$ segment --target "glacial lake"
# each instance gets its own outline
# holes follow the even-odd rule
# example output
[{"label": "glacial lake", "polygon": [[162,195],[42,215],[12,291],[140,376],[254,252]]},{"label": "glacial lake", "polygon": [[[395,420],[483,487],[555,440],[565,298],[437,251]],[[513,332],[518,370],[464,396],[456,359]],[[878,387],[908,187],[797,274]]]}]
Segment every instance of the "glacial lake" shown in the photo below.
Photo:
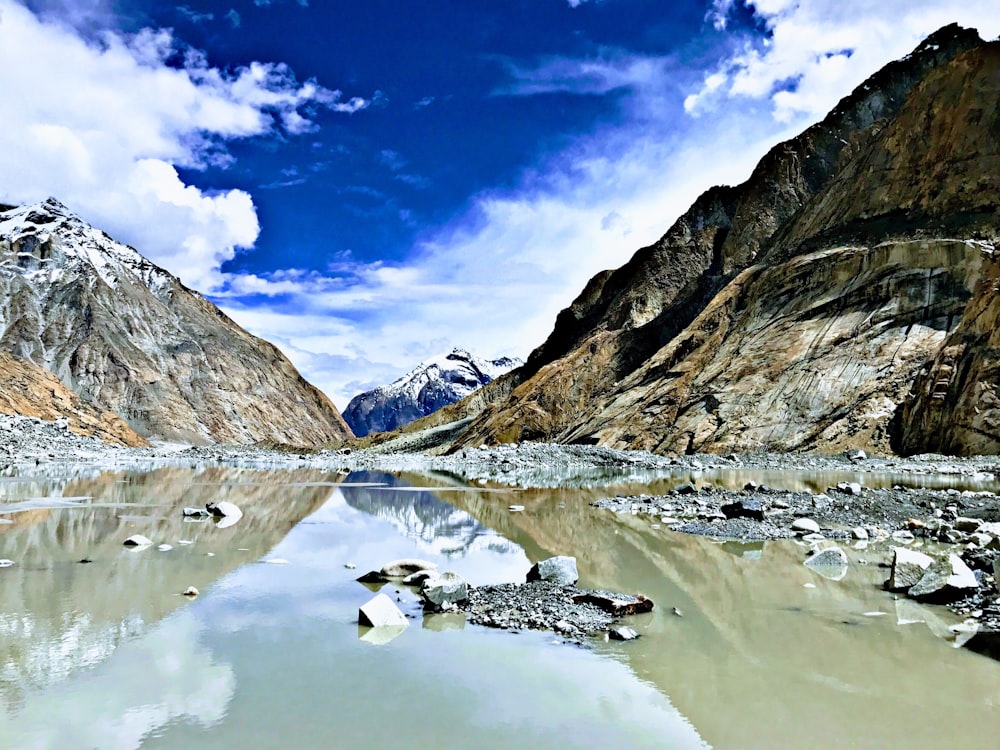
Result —
[{"label": "glacial lake", "polygon": [[[991,748],[1000,736],[1000,663],[955,646],[946,637],[954,615],[886,594],[875,548],[849,551],[853,563],[843,581],[826,580],[801,564],[805,550],[793,542],[738,545],[655,529],[648,519],[591,508],[590,502],[610,494],[648,492],[688,477],[619,486],[532,490],[465,484],[449,476],[357,472],[346,476],[316,471],[168,467],[149,471],[79,472],[77,476],[0,479],[0,556],[16,562],[0,571],[0,748],[71,750],[154,748],[713,748],[732,750],[791,748]],[[533,561],[559,553],[576,556],[583,586],[644,594],[658,605],[652,613],[626,620],[644,636],[626,644],[595,639],[577,647],[550,633],[497,631],[469,625],[457,615],[423,615],[412,591],[387,585],[412,624],[391,641],[357,623],[358,608],[374,594],[354,579],[396,557],[427,557],[475,584],[521,581]],[[238,504],[245,515],[229,528],[182,518],[182,508],[225,499]],[[773,485],[827,485],[832,477],[766,476]],[[129,550],[121,542],[136,532],[153,539],[153,547]],[[713,477],[697,479],[732,485],[757,476]],[[952,478],[919,477],[919,482],[948,484]],[[201,591],[195,600],[180,595],[190,585]]]}]

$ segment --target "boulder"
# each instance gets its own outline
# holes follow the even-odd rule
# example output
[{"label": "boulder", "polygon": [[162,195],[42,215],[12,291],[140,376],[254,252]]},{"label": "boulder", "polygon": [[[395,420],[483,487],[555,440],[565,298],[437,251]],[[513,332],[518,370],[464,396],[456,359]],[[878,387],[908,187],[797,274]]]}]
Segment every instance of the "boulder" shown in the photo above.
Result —
[{"label": "boulder", "polygon": [[215,503],[208,503],[205,510],[212,515],[218,518],[234,517],[238,518],[243,515],[239,507],[233,503],[228,501],[222,501]]},{"label": "boulder", "polygon": [[889,591],[905,591],[914,585],[923,577],[924,573],[934,562],[933,558],[921,552],[901,547],[895,547],[890,576],[885,585]]},{"label": "boulder", "polygon": [[640,634],[632,628],[625,626],[620,626],[609,631],[609,638],[613,640],[624,641],[634,640],[640,637]]},{"label": "boulder", "polygon": [[960,531],[968,533],[973,533],[979,531],[980,527],[984,522],[980,519],[965,517],[957,517],[952,523],[954,528]]},{"label": "boulder", "polygon": [[793,531],[808,533],[820,533],[820,526],[815,520],[808,518],[797,518],[792,522],[791,527]]},{"label": "boulder", "polygon": [[380,593],[359,608],[359,624],[375,628],[384,627],[405,627],[409,624],[406,617],[386,594]]},{"label": "boulder", "polygon": [[869,538],[869,534],[867,530],[863,527],[856,527],[851,530],[852,539],[867,541]]},{"label": "boulder", "polygon": [[971,569],[956,554],[950,554],[944,559],[935,561],[924,573],[920,580],[909,589],[907,593],[912,598],[937,602],[953,601],[962,597],[979,586],[979,582]]},{"label": "boulder", "polygon": [[529,571],[526,578],[527,582],[542,580],[562,585],[574,585],[579,579],[575,557],[567,556],[556,556],[537,562]]},{"label": "boulder", "polygon": [[586,591],[572,596],[572,601],[577,604],[584,603],[593,605],[615,617],[619,617],[649,612],[653,609],[654,605],[653,601],[644,597],[605,591]]},{"label": "boulder", "polygon": [[468,584],[457,574],[451,571],[432,577],[425,581],[421,589],[421,595],[427,607],[434,609],[447,609],[468,599]]},{"label": "boulder", "polygon": [[437,570],[437,564],[429,561],[415,558],[405,558],[392,561],[383,565],[380,571],[381,575],[386,578],[402,578],[422,570]]},{"label": "boulder", "polygon": [[867,455],[865,451],[860,449],[848,449],[843,454],[844,458],[853,461],[861,461],[867,459]]},{"label": "boulder", "polygon": [[437,575],[436,570],[424,569],[413,573],[403,578],[401,582],[403,585],[410,586],[420,586],[429,579]]},{"label": "boulder", "polygon": [[723,514],[727,519],[740,518],[746,518],[759,521],[765,521],[765,511],[763,503],[759,500],[751,498],[747,499],[741,499],[734,502],[722,505],[720,509]]},{"label": "boulder", "polygon": [[836,489],[844,493],[854,496],[860,496],[863,490],[862,486],[856,482],[842,482],[837,484]]},{"label": "boulder", "polygon": [[152,541],[148,538],[140,534],[136,534],[124,540],[123,544],[127,547],[138,548],[147,547],[152,545]]}]

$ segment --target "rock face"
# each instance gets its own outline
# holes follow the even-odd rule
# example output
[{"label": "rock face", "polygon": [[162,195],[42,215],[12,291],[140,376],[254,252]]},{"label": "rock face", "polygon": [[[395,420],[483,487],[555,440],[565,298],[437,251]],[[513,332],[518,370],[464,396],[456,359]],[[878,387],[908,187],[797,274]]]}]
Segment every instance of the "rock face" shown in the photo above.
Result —
[{"label": "rock face", "polygon": [[112,445],[135,447],[146,445],[146,440],[139,435],[119,416],[109,411],[102,411],[95,406],[86,402],[60,382],[53,374],[22,358],[0,351],[0,412],[8,414],[39,418],[53,423],[63,419],[67,430],[79,435],[96,437]]},{"label": "rock face", "polygon": [[76,216],[53,198],[41,203],[0,212],[0,349],[27,359],[55,374],[64,384],[100,412],[109,411],[119,414],[139,433],[199,443],[214,442],[248,443],[267,441],[301,444],[333,443],[347,438],[351,433],[328,398],[304,380],[278,349],[244,331],[205,298],[182,285],[179,280]]},{"label": "rock face", "polygon": [[994,242],[1000,233],[1000,43],[983,43],[975,32],[952,25],[933,34],[911,54],[879,71],[847,97],[822,121],[768,153],[743,185],[709,189],[654,245],[640,250],[624,267],[596,275],[572,305],[560,314],[550,338],[489,394],[490,385],[477,394],[478,411],[451,448],[530,439],[679,453],[771,450],[837,452],[1000,451],[1000,404],[994,391],[1000,371],[1000,304],[994,291],[1000,277]]},{"label": "rock face", "polygon": [[387,432],[426,416],[445,406],[459,401],[481,387],[522,363],[518,358],[504,358],[493,360],[480,360],[464,350],[456,349],[450,352],[425,361],[409,373],[390,384],[355,396],[342,415],[356,436],[362,437],[374,432]]}]

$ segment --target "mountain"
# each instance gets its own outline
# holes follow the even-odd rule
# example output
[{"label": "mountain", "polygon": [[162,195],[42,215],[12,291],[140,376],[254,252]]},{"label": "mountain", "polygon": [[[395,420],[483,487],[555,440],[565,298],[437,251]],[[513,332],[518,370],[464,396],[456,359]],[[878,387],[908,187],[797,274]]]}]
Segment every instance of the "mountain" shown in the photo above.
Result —
[{"label": "mountain", "polygon": [[413,370],[390,384],[355,396],[344,411],[343,417],[356,436],[362,437],[375,432],[388,432],[430,414],[443,406],[457,402],[523,362],[517,358],[504,358],[493,360],[481,360],[458,348],[449,353],[436,356],[420,364]]},{"label": "mountain", "polygon": [[82,220],[53,198],[37,204],[0,210],[0,348],[47,370],[99,412],[115,412],[140,434],[194,442],[326,444],[344,440],[351,433],[329,399],[306,381],[274,346],[247,333],[201,295],[185,287],[178,279]]},{"label": "mountain", "polygon": [[996,392],[1000,370],[997,238],[1000,234],[1000,43],[984,43],[974,31],[951,25],[933,34],[906,57],[887,65],[842,100],[825,119],[769,151],[742,185],[711,188],[653,245],[640,249],[624,267],[598,274],[556,321],[553,332],[522,367],[447,412],[410,427],[416,431],[450,419],[471,421],[445,448],[533,439],[668,452],[773,450],[831,452],[852,446],[880,452],[1000,452],[1000,404]]}]

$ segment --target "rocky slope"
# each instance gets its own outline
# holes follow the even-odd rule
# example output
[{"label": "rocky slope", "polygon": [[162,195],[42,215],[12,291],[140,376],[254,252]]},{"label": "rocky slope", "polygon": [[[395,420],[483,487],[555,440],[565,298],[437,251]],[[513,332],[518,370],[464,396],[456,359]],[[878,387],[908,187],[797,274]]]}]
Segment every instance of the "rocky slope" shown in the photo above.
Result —
[{"label": "rocky slope", "polygon": [[508,381],[498,398],[479,395],[480,411],[451,447],[531,439],[588,443],[669,452],[771,449],[823,451],[855,446],[881,452],[944,449],[957,453],[1000,450],[1000,416],[993,396],[998,365],[992,341],[997,319],[994,243],[1000,232],[1000,116],[1000,44],[982,42],[975,32],[952,25],[933,34],[911,54],[876,73],[844,100],[822,121],[768,153],[743,185],[709,189],[654,245],[640,250],[623,268],[598,274],[560,316],[550,337]]},{"label": "rocky slope", "polygon": [[356,436],[362,437],[371,433],[390,431],[430,414],[444,406],[457,402],[523,362],[515,358],[503,358],[495,360],[480,360],[464,350],[456,348],[449,353],[440,355],[423,362],[410,372],[390,384],[355,396],[344,411],[343,417]]},{"label": "rocky slope", "polygon": [[305,381],[278,349],[244,331],[201,295],[183,286],[178,279],[77,217],[55,199],[38,204],[0,211],[0,348],[48,370],[99,412],[116,412],[141,434],[198,442],[250,442],[269,441],[304,444],[339,442],[351,433],[328,398]]}]

